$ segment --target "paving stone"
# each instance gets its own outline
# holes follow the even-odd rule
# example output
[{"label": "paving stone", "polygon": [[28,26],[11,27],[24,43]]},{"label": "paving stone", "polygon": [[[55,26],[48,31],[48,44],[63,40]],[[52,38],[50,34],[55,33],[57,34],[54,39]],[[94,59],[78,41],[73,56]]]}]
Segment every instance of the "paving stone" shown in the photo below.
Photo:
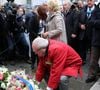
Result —
[{"label": "paving stone", "polygon": [[100,90],[100,79],[89,89],[92,90]]}]

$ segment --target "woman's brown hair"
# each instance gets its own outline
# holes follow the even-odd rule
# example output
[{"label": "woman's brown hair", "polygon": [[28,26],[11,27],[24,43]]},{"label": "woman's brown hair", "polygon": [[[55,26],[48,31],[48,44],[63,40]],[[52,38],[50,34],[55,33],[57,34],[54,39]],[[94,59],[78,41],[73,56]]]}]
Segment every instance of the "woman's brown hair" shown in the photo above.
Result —
[{"label": "woman's brown hair", "polygon": [[42,5],[37,8],[37,12],[39,16],[39,19],[46,20],[47,17],[46,8]]}]

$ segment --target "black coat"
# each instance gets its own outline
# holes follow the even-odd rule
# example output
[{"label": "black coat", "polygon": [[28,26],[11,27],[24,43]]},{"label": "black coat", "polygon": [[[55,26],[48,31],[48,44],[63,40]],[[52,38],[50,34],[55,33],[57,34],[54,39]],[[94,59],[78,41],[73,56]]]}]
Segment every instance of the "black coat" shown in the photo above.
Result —
[{"label": "black coat", "polygon": [[[92,37],[91,39],[92,35],[92,28],[90,24],[89,26],[89,22],[91,18],[92,17],[88,18],[87,15],[87,8],[89,7],[85,6],[80,12],[79,19],[79,40],[85,40],[83,39],[91,41]],[[81,24],[84,24],[86,26],[86,30],[82,30],[80,27]]]},{"label": "black coat", "polygon": [[0,14],[0,57],[5,53],[1,53],[5,50],[6,47],[7,49],[7,44],[6,37],[7,33],[4,27],[5,27],[5,23],[4,16],[3,18],[1,11]]},{"label": "black coat", "polygon": [[32,12],[33,15],[31,16],[28,23],[29,27],[29,33],[30,41],[32,41],[38,36],[39,30],[39,22],[38,17],[36,13]]},{"label": "black coat", "polygon": [[93,28],[94,28],[93,31],[92,42],[92,46],[99,46],[100,48],[100,2],[95,9],[91,17],[90,23]]},{"label": "black coat", "polygon": [[25,15],[20,15],[22,16],[16,15],[16,24],[15,29],[15,33],[20,33],[25,31]]},{"label": "black coat", "polygon": [[0,11],[0,36],[5,37],[7,36],[8,32],[8,30],[6,28],[6,20],[4,12]]},{"label": "black coat", "polygon": [[79,15],[78,11],[77,11],[74,9],[70,9],[69,12],[65,13],[64,16],[65,22],[66,30],[68,41],[69,44],[72,38],[71,37],[72,34],[74,34],[78,35],[78,15]]},{"label": "black coat", "polygon": [[0,35],[4,33],[4,26],[5,22],[1,13],[0,11]]}]

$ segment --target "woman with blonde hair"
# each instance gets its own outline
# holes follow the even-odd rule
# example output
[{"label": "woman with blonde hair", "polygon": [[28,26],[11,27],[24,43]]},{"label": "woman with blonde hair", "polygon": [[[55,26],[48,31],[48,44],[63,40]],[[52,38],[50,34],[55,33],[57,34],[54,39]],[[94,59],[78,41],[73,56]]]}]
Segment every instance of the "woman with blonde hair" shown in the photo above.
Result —
[{"label": "woman with blonde hair", "polygon": [[49,11],[48,15],[47,20],[46,32],[41,35],[45,38],[51,38],[57,40],[62,41],[66,43],[67,43],[67,39],[66,35],[65,24],[64,19],[60,11],[60,7],[57,0],[50,0],[48,3],[48,13]]}]

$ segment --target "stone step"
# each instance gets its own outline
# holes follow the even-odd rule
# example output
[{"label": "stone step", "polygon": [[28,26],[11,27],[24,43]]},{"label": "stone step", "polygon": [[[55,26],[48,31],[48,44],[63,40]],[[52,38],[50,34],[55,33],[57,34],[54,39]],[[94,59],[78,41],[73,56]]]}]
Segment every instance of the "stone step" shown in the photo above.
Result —
[{"label": "stone step", "polygon": [[[88,83],[90,84],[85,83],[85,81],[80,79],[71,78],[70,81],[69,86],[69,90],[90,90],[91,86],[92,88],[93,83]],[[99,88],[99,90],[100,90],[100,89]]]},{"label": "stone step", "polygon": [[92,90],[100,90],[100,79],[89,89]]}]

